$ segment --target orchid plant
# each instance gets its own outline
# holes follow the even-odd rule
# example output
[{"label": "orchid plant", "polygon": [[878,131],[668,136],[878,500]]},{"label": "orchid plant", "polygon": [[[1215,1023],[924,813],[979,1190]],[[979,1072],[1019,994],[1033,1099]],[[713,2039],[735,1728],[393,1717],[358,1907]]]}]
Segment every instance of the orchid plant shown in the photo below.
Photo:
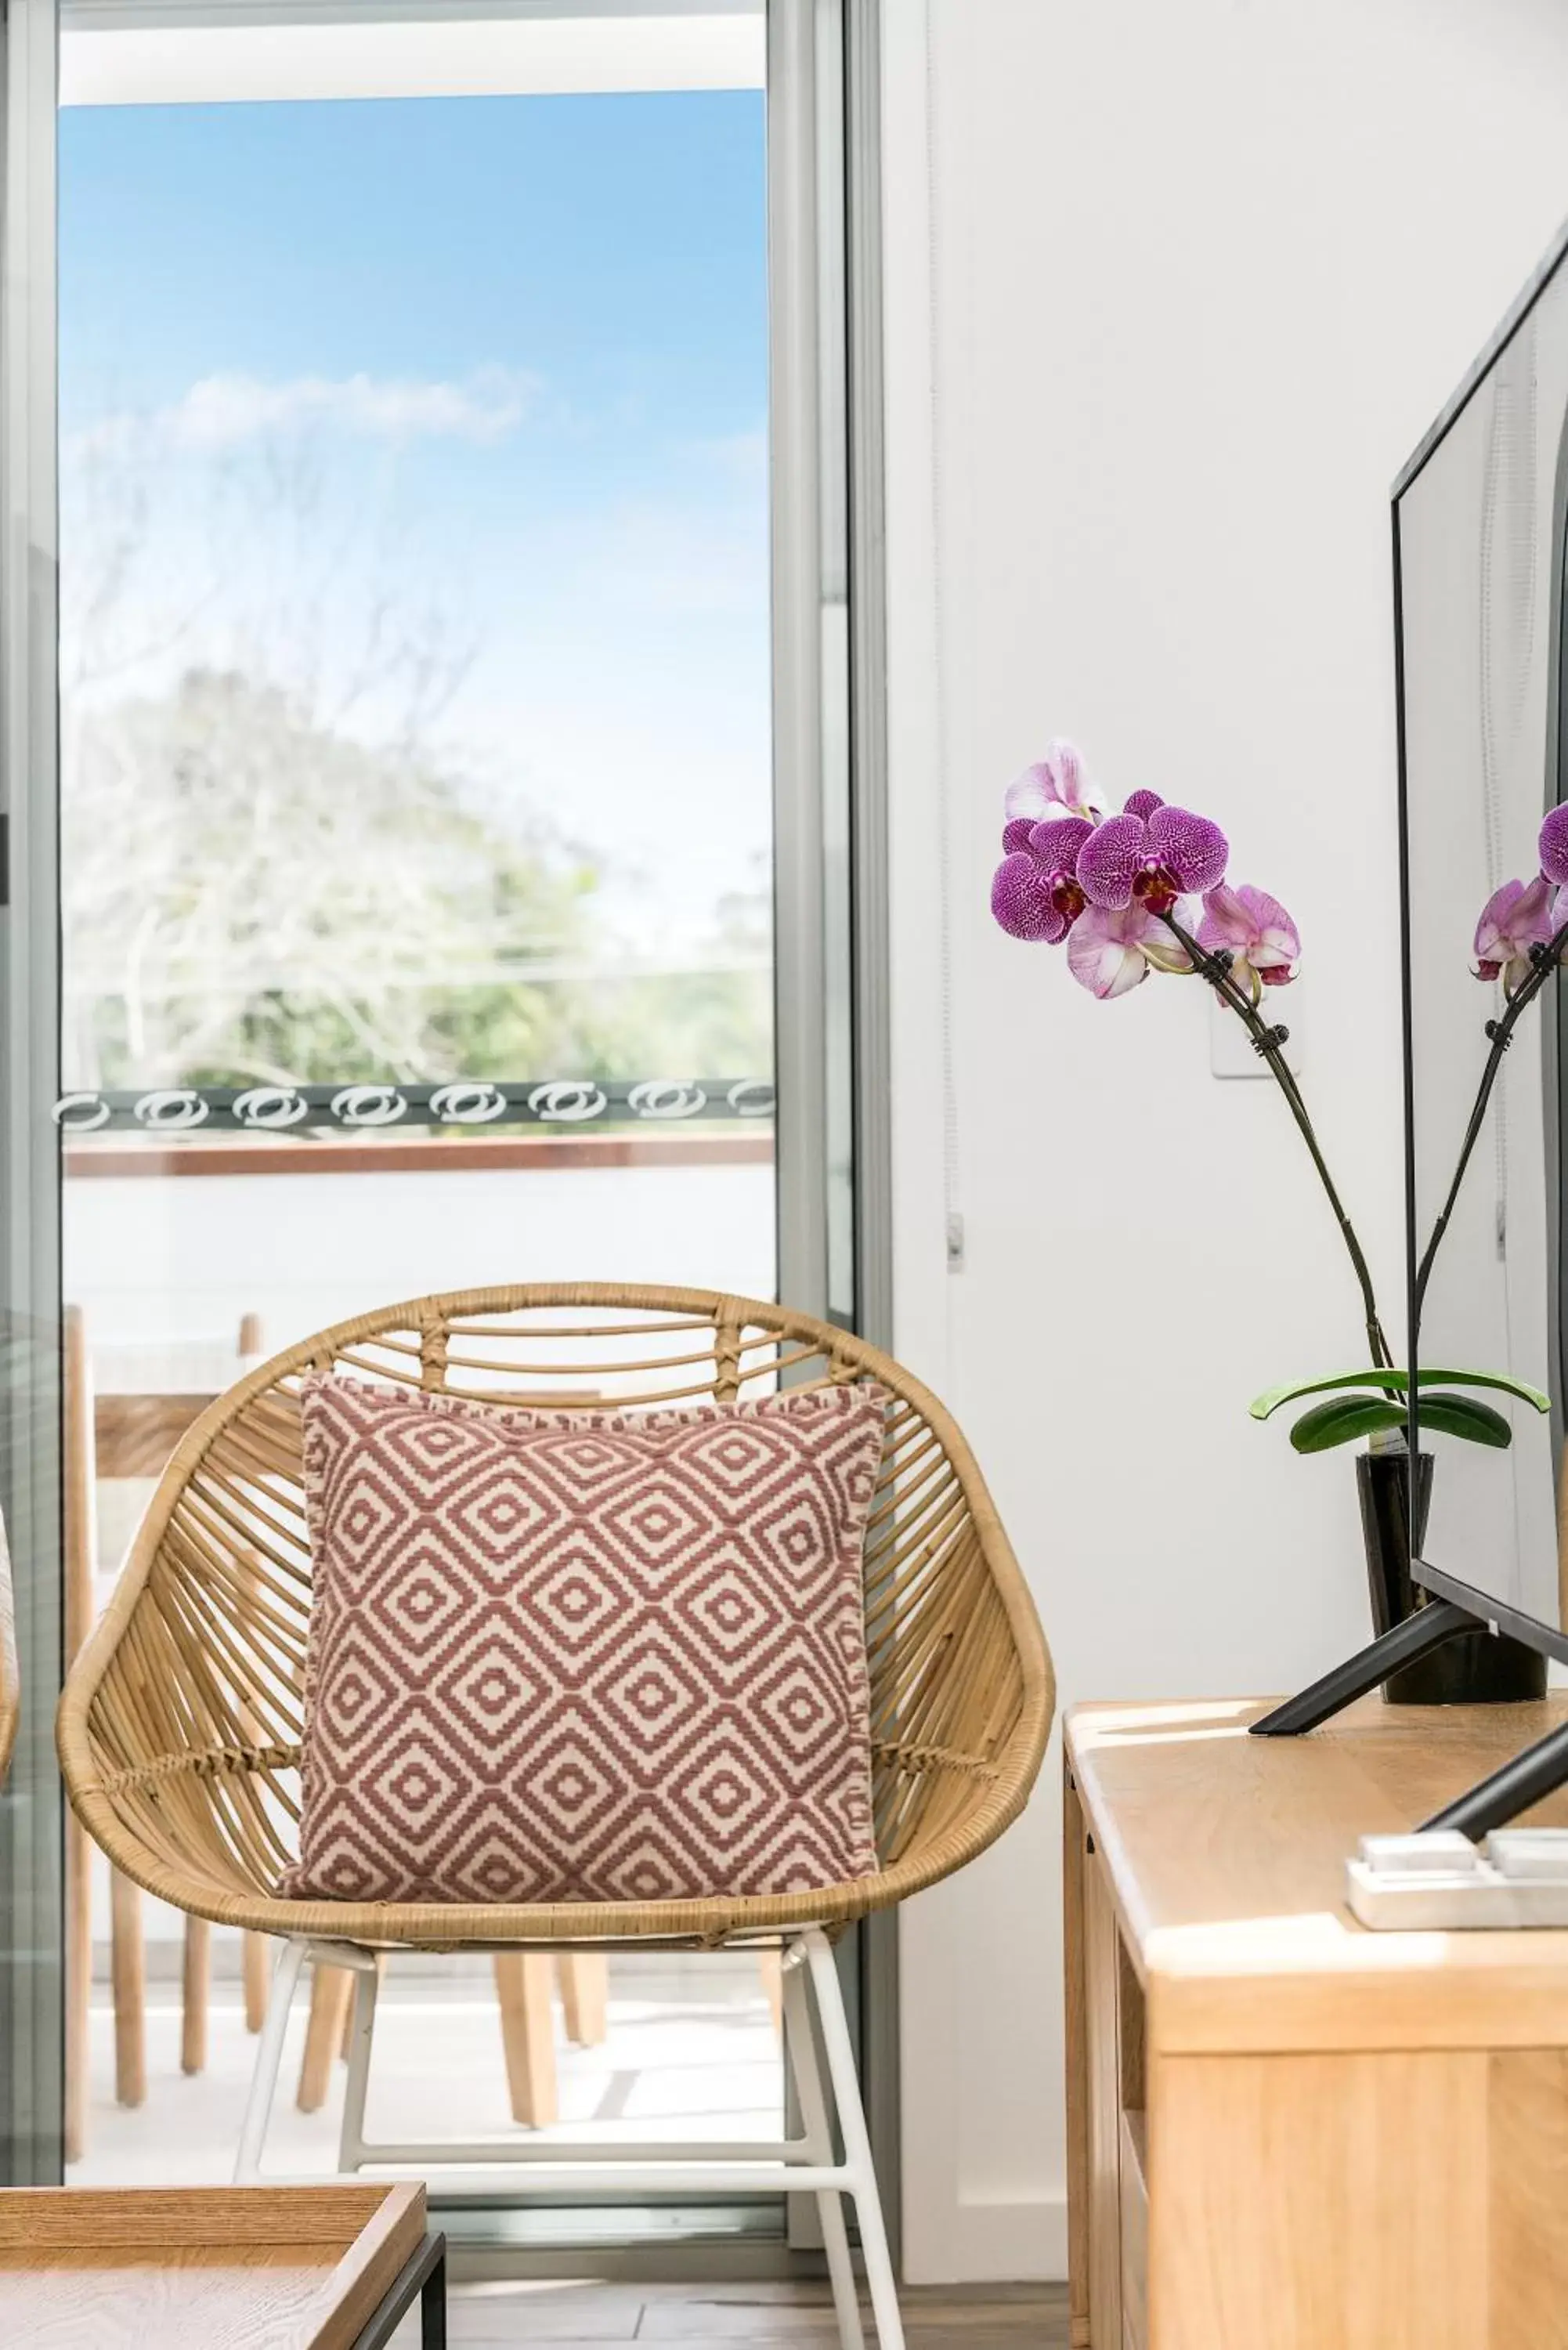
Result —
[{"label": "orchid plant", "polygon": [[[1271,994],[1295,980],[1303,956],[1299,931],[1284,905],[1264,889],[1229,879],[1230,844],[1216,822],[1138,789],[1113,815],[1075,746],[1059,740],[1005,794],[1002,857],[992,884],[992,914],[1012,938],[1064,947],[1070,973],[1100,1002],[1126,995],[1154,973],[1200,977],[1243,1024],[1297,1126],[1327,1199],[1359,1287],[1370,1365],[1269,1390],[1251,1407],[1259,1419],[1305,1396],[1323,1396],[1293,1422],[1291,1441],[1304,1453],[1404,1429],[1408,1374],[1396,1364],[1381,1322],[1369,1265],[1330,1172],[1296,1077],[1283,1055],[1289,1029],[1272,1019]],[[1451,1184],[1417,1271],[1417,1314],[1514,1029],[1568,949],[1568,804],[1549,812],[1541,829],[1536,878],[1503,883],[1481,911],[1475,936],[1476,976],[1503,988],[1504,1011],[1485,1025],[1490,1047]],[[1497,1409],[1455,1388],[1503,1390],[1545,1412],[1550,1401],[1540,1390],[1500,1373],[1421,1368],[1421,1428],[1501,1449],[1511,1441],[1510,1422]]]}]

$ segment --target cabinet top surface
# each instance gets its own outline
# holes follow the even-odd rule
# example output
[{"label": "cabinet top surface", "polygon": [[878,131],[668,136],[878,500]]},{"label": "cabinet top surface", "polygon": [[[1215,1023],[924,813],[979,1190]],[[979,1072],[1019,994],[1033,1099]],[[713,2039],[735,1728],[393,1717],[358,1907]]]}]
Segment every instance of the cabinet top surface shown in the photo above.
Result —
[{"label": "cabinet top surface", "polygon": [[[1301,1740],[1251,1739],[1247,1728],[1272,1700],[1087,1705],[1066,1721],[1066,1763],[1134,1964],[1147,1987],[1149,2039],[1168,2052],[1357,2047],[1568,2046],[1568,1930],[1373,1933],[1361,1929],[1345,1904],[1345,1863],[1363,1834],[1404,1831],[1568,1717],[1568,1692],[1533,1705],[1456,1709],[1394,1708],[1372,1698]],[[1530,1824],[1568,1825],[1568,1795],[1529,1814]]]}]

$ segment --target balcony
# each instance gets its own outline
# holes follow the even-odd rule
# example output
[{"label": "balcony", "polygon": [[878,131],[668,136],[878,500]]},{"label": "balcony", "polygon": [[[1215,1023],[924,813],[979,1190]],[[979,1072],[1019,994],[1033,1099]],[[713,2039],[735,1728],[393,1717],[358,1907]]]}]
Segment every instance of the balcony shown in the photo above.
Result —
[{"label": "balcony", "polygon": [[[157,1461],[198,1399],[237,1377],[242,1361],[373,1305],[442,1289],[555,1277],[680,1281],[766,1295],[774,1290],[774,1139],[770,1118],[733,1115],[584,1131],[580,1123],[493,1133],[399,1125],[244,1130],[225,1109],[193,1130],[150,1128],[121,1104],[92,1131],[70,1130],[81,1108],[64,1118],[64,1265],[94,1398],[94,1604],[101,1607],[154,1485]],[[560,2131],[579,2140],[777,2135],[783,2095],[782,2052],[758,1959],[636,1955],[610,1960],[607,2034],[597,2045],[572,2046],[556,2023]],[[109,1866],[94,1855],[88,2114],[73,2184],[218,2181],[231,2169],[256,2043],[245,2027],[239,1935],[213,1929],[202,2070],[182,2071],[182,1918],[143,1899],[145,1992],[121,1994],[144,2018],[145,2102],[118,2104]],[[468,2135],[513,2131],[495,1991],[485,1960],[427,1969],[407,1957],[390,1968],[379,2023],[370,2119],[378,2133],[405,2138],[450,2133],[457,2096]],[[299,2176],[334,2169],[345,2070],[333,2064],[325,2103],[308,2114],[294,2105],[306,2032],[303,2000],[292,2022],[271,2161]],[[465,2194],[514,2194],[514,2175],[464,2174]]]}]

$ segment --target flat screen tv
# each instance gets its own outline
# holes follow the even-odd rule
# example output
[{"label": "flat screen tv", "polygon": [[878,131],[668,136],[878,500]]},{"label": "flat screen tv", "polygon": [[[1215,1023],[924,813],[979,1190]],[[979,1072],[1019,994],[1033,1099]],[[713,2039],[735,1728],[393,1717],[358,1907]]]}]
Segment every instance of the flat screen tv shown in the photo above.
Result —
[{"label": "flat screen tv", "polygon": [[[1568,1522],[1559,1533],[1565,1400],[1563,1198],[1567,1038],[1550,942],[1568,920],[1568,891],[1539,880],[1542,822],[1568,795],[1568,742],[1563,732],[1568,647],[1568,239],[1560,242],[1397,483],[1393,496],[1406,987],[1407,1182],[1411,1348],[1415,1365],[1504,1371],[1551,1397],[1549,1415],[1502,1394],[1490,1398],[1512,1425],[1506,1450],[1435,1439],[1431,1494],[1416,1575],[1428,1590],[1472,1602],[1546,1652],[1568,1661]],[[1532,893],[1511,902],[1497,894],[1517,880]],[[1473,1123],[1473,1143],[1456,1193],[1452,1186]],[[1490,904],[1494,920],[1478,938],[1478,921]]]},{"label": "flat screen tv", "polygon": [[[1394,1633],[1256,1726],[1269,1735],[1305,1730],[1442,1636],[1480,1626],[1568,1663],[1568,1032],[1557,962],[1568,943],[1568,889],[1540,881],[1542,824],[1568,794],[1568,235],[1565,231],[1394,484],[1393,529],[1403,918],[1409,1363],[1424,1378],[1438,1368],[1504,1372],[1549,1399],[1547,1412],[1501,1391],[1488,1397],[1511,1424],[1511,1441],[1492,1448],[1428,1431],[1432,1485],[1411,1571],[1429,1601]],[[1568,1731],[1543,1742],[1430,1823],[1481,1835],[1568,1776]],[[1422,1450],[1419,1380],[1411,1380],[1410,1455]],[[1568,879],[1568,808],[1563,809],[1561,874]]]}]

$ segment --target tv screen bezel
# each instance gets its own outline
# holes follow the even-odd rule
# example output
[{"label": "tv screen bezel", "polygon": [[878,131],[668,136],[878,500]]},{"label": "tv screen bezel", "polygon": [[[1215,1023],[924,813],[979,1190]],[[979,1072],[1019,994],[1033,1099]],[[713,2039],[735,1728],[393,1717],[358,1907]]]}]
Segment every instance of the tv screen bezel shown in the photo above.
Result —
[{"label": "tv screen bezel", "polygon": [[[1409,826],[1400,504],[1469,404],[1568,258],[1568,226],[1565,223],[1517,299],[1397,475],[1390,494],[1394,622],[1398,843],[1407,1283],[1407,1439],[1412,1461],[1419,1451],[1418,1339],[1416,1296],[1419,1251],[1416,1172],[1414,1041],[1415,1026],[1409,882]],[[1412,1555],[1411,1579],[1433,1597],[1449,1599],[1551,1659],[1568,1664],[1568,1629],[1517,1611],[1489,1593]],[[1568,560],[1568,511],[1563,494],[1563,460],[1560,458],[1554,523],[1556,541],[1552,585],[1554,608],[1562,609]],[[1559,671],[1552,681],[1552,723],[1555,726],[1568,684],[1568,648],[1560,644]],[[1568,1336],[1561,1312],[1555,1316],[1560,1389],[1553,1414],[1568,1392],[1568,1364],[1561,1359]],[[1568,1115],[1568,1022],[1558,1022],[1558,1050],[1563,1080],[1562,1097]],[[1563,1262],[1562,1181],[1552,1237],[1558,1263]],[[1559,1137],[1559,1169],[1568,1169],[1568,1137]],[[1561,774],[1567,747],[1559,729],[1557,756]]]}]

